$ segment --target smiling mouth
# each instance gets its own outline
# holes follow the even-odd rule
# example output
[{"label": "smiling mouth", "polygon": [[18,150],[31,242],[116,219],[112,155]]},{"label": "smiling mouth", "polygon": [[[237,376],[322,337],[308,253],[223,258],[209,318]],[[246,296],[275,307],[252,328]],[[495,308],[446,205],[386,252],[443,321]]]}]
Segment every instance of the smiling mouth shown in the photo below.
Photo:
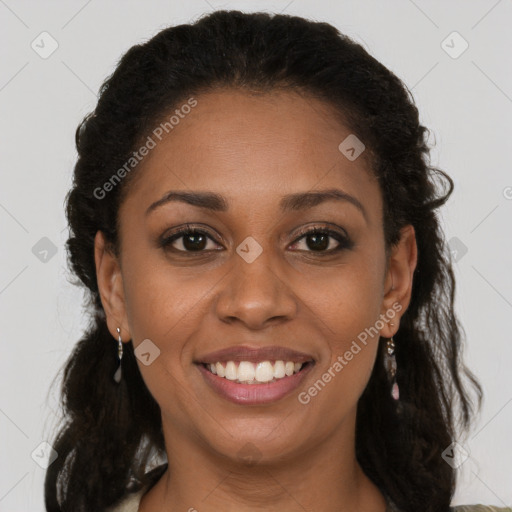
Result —
[{"label": "smiling mouth", "polygon": [[278,360],[272,361],[267,360],[256,363],[248,361],[226,361],[214,363],[200,363],[205,369],[216,376],[233,382],[237,384],[252,384],[256,385],[269,384],[285,379],[303,371],[310,366],[314,365],[314,361],[299,362]]}]

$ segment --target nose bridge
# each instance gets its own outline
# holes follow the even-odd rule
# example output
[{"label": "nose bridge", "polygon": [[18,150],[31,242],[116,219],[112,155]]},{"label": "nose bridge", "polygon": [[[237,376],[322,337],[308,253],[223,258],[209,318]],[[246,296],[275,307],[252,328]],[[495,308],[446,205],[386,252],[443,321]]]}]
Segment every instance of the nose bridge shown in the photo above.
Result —
[{"label": "nose bridge", "polygon": [[216,303],[217,314],[223,321],[238,319],[252,328],[257,328],[264,325],[267,320],[277,317],[285,317],[289,318],[295,314],[296,304],[292,293],[284,280],[278,277],[274,251],[268,247],[264,248],[254,239],[248,236],[237,248],[233,256],[234,261],[230,272]]}]

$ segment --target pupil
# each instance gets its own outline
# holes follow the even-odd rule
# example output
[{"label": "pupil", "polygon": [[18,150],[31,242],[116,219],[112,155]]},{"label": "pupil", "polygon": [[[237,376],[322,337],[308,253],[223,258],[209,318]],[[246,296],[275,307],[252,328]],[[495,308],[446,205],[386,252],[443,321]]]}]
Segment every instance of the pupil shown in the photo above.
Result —
[{"label": "pupil", "polygon": [[[200,250],[204,248],[205,237],[203,235],[199,234],[188,234],[190,235],[184,237],[183,242],[184,247],[188,250],[193,250],[191,251]],[[197,245],[198,241],[204,243]],[[192,244],[187,243],[192,240],[193,240]]]},{"label": "pupil", "polygon": [[[307,241],[308,248],[313,249],[327,249],[329,243],[328,238],[329,237],[323,234],[312,234],[307,238],[308,242]],[[313,244],[309,244],[309,240],[314,240]],[[318,239],[322,239],[320,243],[318,245]]]}]

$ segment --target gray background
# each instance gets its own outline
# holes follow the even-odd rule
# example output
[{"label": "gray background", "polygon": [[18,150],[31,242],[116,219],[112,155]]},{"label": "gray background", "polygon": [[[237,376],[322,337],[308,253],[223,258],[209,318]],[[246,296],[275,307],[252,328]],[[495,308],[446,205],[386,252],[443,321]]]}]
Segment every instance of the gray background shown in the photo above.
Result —
[{"label": "gray background", "polygon": [[[329,22],[353,38],[402,79],[413,92],[423,123],[432,130],[432,163],[447,171],[455,180],[456,190],[441,216],[447,237],[457,254],[457,310],[467,335],[465,360],[482,382],[486,394],[483,409],[469,436],[458,441],[470,455],[458,469],[459,483],[453,503],[485,503],[503,506],[512,504],[511,466],[512,388],[510,384],[512,293],[511,253],[512,175],[510,169],[512,73],[510,63],[512,7],[510,0],[436,1],[405,0],[383,1],[232,1],[198,0],[183,2],[157,1],[128,1],[38,2],[0,0],[0,100],[1,180],[0,193],[1,251],[0,296],[2,356],[0,360],[0,511],[43,511],[43,470],[37,463],[50,454],[44,444],[58,423],[58,381],[49,388],[87,322],[82,309],[82,291],[70,284],[64,249],[67,232],[63,206],[75,158],[74,131],[81,118],[94,107],[99,84],[112,72],[121,54],[134,44],[147,39],[166,26],[192,21],[204,13],[221,8],[281,12]],[[45,59],[39,53],[51,50],[52,39],[39,35],[46,30],[58,44],[56,51]],[[459,55],[466,40],[470,47]]]}]

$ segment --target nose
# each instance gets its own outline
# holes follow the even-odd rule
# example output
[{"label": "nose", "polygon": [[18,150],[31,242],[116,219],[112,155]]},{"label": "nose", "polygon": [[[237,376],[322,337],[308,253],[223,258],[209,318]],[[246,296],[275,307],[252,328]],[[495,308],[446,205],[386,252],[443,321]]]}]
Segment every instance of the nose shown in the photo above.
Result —
[{"label": "nose", "polygon": [[270,251],[264,251],[250,264],[236,254],[232,269],[223,281],[223,287],[219,293],[215,305],[217,317],[222,321],[228,323],[240,322],[252,330],[264,329],[269,323],[286,322],[293,318],[297,311],[297,304],[294,294],[287,283],[285,275],[279,275],[278,265],[271,261]]}]

